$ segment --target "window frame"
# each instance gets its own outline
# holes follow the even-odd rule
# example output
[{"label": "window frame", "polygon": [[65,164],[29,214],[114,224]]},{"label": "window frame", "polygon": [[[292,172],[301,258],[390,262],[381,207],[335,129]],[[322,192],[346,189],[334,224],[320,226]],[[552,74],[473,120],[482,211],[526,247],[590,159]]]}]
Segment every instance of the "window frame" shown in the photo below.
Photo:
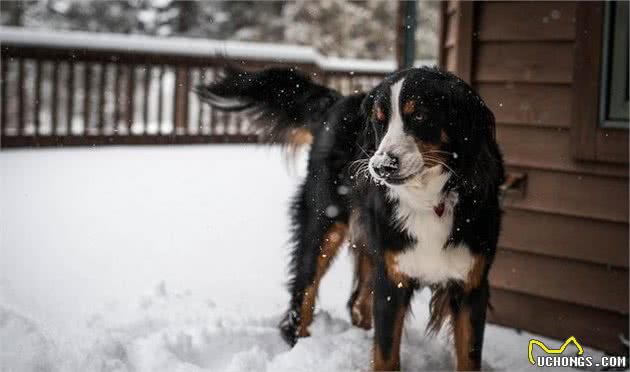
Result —
[{"label": "window frame", "polygon": [[[621,69],[626,69],[625,64],[621,66],[615,63],[616,59],[623,56],[618,55],[623,52],[613,50],[611,56],[611,49],[619,44],[624,45],[628,45],[628,33],[623,33],[614,35],[615,39],[611,41],[611,22],[618,20],[618,12],[625,10],[618,8],[628,2],[622,1],[610,1],[605,4],[604,16],[602,70],[602,79],[600,113],[600,126],[607,128],[615,128],[628,129],[628,121],[623,121],[613,116],[623,115],[619,112],[628,112],[628,101],[624,102],[622,97],[619,97],[610,92],[611,85],[623,84],[618,79],[614,79],[615,73],[619,73]],[[612,18],[613,7],[617,7],[615,10],[616,18]],[[625,11],[627,17],[627,8]],[[626,83],[628,77],[626,74]]]},{"label": "window frame", "polygon": [[628,129],[605,127],[601,126],[600,107],[601,103],[603,44],[604,15],[605,6],[603,2],[588,2],[576,3],[576,33],[574,55],[572,114],[572,125],[571,132],[573,157],[577,160],[628,164]]}]

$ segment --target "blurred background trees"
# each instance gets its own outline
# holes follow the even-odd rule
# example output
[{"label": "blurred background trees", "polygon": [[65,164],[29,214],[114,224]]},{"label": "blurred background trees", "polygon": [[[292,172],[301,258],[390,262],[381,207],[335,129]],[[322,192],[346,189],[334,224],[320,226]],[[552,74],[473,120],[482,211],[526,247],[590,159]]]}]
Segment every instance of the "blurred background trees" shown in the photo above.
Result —
[{"label": "blurred background trees", "polygon": [[[4,1],[0,1],[2,25],[63,30],[194,37],[227,40],[258,41],[310,45],[329,56],[377,59],[394,59],[395,22],[396,2],[383,0],[352,1],[348,0],[242,1],[123,0],[110,1],[94,0],[28,0]],[[439,3],[432,1],[418,1],[418,28],[416,34],[416,59],[435,59],[437,36],[437,12]]]}]

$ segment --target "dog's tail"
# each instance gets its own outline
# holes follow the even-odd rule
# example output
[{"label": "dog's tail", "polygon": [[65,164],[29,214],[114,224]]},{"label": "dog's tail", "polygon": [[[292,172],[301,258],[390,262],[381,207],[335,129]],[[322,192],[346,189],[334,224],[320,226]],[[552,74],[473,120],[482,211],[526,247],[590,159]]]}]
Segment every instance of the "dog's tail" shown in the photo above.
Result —
[{"label": "dog's tail", "polygon": [[223,76],[209,85],[196,86],[196,91],[200,98],[215,108],[226,111],[246,113],[264,142],[284,144],[294,148],[300,145],[311,143],[314,131],[324,120],[326,112],[341,96],[338,92],[316,83],[307,77],[293,69],[274,68],[255,72],[246,72],[229,66]]}]

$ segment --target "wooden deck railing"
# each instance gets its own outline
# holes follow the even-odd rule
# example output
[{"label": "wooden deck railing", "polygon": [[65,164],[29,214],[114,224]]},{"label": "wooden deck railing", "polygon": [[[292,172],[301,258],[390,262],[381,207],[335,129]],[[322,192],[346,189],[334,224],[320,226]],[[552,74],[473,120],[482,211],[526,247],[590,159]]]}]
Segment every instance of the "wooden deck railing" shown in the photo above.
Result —
[{"label": "wooden deck railing", "polygon": [[200,103],[191,88],[202,82],[211,82],[227,62],[251,69],[273,66],[291,66],[344,93],[369,89],[393,68],[393,63],[324,59],[309,47],[223,42],[194,39],[164,39],[136,36],[31,31],[0,27],[1,61],[1,87],[0,127],[2,147],[124,144],[215,143],[252,142],[258,140],[242,117],[217,111]]}]

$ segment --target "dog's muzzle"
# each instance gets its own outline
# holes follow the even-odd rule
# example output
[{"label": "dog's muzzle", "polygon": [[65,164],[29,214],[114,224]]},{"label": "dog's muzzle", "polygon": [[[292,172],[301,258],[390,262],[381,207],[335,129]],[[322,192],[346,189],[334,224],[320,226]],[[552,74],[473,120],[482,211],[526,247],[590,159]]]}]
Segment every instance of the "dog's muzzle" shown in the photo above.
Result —
[{"label": "dog's muzzle", "polygon": [[376,153],[370,160],[369,165],[373,175],[380,180],[392,184],[401,183],[406,179],[400,176],[400,158],[390,153]]}]

